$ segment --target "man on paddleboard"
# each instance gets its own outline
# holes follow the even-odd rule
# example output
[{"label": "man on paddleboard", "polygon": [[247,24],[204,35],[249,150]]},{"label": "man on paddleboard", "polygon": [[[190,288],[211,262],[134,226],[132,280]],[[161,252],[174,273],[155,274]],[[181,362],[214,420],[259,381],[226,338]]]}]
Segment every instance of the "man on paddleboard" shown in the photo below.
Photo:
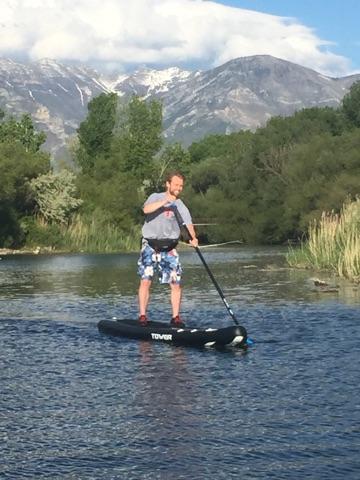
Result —
[{"label": "man on paddleboard", "polygon": [[167,175],[165,192],[151,194],[145,202],[143,208],[145,216],[145,222],[142,229],[142,246],[138,263],[138,273],[141,277],[138,295],[139,301],[139,321],[141,325],[146,326],[148,322],[146,312],[150,294],[150,287],[156,269],[161,284],[169,283],[171,290],[171,298],[172,314],[171,325],[177,327],[185,327],[180,317],[181,291],[181,266],[176,248],[180,235],[180,228],[173,209],[177,208],[192,237],[190,244],[195,247],[199,246],[189,210],[179,197],[183,189],[184,183],[184,178],[182,174],[175,172]]}]

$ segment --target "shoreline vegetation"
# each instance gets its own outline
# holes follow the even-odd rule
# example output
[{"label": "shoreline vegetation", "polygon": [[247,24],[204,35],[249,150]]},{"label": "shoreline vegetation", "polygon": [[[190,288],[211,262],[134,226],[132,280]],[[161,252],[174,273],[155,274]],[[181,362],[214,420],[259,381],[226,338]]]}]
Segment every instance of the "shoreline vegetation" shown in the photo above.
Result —
[{"label": "shoreline vegetation", "polygon": [[74,253],[117,253],[138,251],[143,217],[140,207],[151,192],[162,191],[167,173],[179,171],[185,175],[186,181],[183,197],[186,204],[190,205],[195,221],[207,227],[197,231],[202,245],[217,245],[237,241],[247,245],[284,245],[304,239],[299,248],[291,248],[286,257],[290,266],[335,272],[338,276],[360,283],[359,199],[360,189],[360,81],[353,84],[338,108],[320,107],[303,109],[287,117],[272,117],[266,124],[253,131],[240,130],[229,134],[210,134],[186,147],[180,143],[168,144],[163,134],[163,112],[160,100],[136,97],[120,98],[114,93],[101,94],[89,102],[87,115],[63,159],[54,159],[42,147],[46,139],[45,133],[36,130],[29,113],[17,118],[0,109],[0,248],[0,255],[15,253],[39,254]]},{"label": "shoreline vegetation", "polygon": [[[0,248],[0,256],[19,255],[28,255],[69,254],[73,253],[78,254],[80,253],[85,254],[95,254],[93,253],[102,254],[116,254],[131,253],[135,252],[138,253],[140,248],[140,237],[136,237],[132,238],[130,237],[124,240],[123,244],[126,248],[111,248],[104,251],[99,244],[99,248],[87,250],[86,249],[64,248],[57,248],[50,246],[42,246],[24,247],[20,249]],[[219,247],[230,245],[240,245],[244,242],[238,241],[231,241],[218,244],[201,245],[202,248]],[[180,241],[177,249],[186,250],[194,248],[183,241]]]},{"label": "shoreline vegetation", "polygon": [[[315,270],[319,272],[324,271],[335,274],[356,284],[360,284],[360,197],[353,201],[347,200],[339,213],[331,212],[323,212],[320,219],[311,221],[309,225],[307,239],[301,242],[299,247],[289,246],[285,257],[288,264],[291,268],[301,268]],[[62,238],[61,244],[50,246],[28,245],[21,249],[14,249],[4,248],[0,249],[0,255],[25,254],[35,255],[42,254],[75,253],[121,253],[139,251],[140,227],[134,228],[126,235],[120,230],[107,224],[100,227],[94,220],[90,223],[85,223],[80,216],[75,216],[70,225],[59,227],[60,231],[52,232],[57,239]],[[39,217],[36,221],[36,227],[39,232],[39,239],[44,240],[44,233],[51,227]]]},{"label": "shoreline vegetation", "polygon": [[[323,211],[320,219],[311,221],[309,225],[307,239],[301,242],[299,247],[289,246],[285,257],[288,264],[291,268],[313,269],[319,272],[324,271],[331,273],[360,285],[360,197],[353,201],[347,200],[339,213]],[[80,216],[75,216],[70,225],[61,227],[61,237],[57,230],[54,235],[57,239],[62,238],[61,244],[56,246],[28,245],[21,249],[0,248],[0,256],[16,254],[28,254],[32,255],[43,254],[76,253],[123,253],[139,251],[140,227],[134,228],[126,235],[118,229],[107,224],[100,228],[95,221],[88,223],[83,222]],[[44,240],[44,233],[50,228],[40,217],[36,222],[37,228],[40,232],[39,239]],[[181,249],[187,246],[181,242]]]},{"label": "shoreline vegetation", "polygon": [[44,219],[40,217],[34,220],[29,227],[30,231],[29,238],[32,240],[26,244],[23,248],[48,253],[105,253],[128,252],[137,251],[139,247],[141,234],[140,227],[135,226],[131,226],[127,233],[113,225],[107,222],[100,222],[95,219],[86,222],[80,215],[74,215],[69,225],[65,225],[48,224]]},{"label": "shoreline vegetation", "polygon": [[360,284],[360,197],[353,201],[349,201],[345,202],[339,214],[332,212],[323,212],[320,220],[313,220],[310,224],[308,230],[308,238],[297,248],[289,247],[289,251],[286,255],[286,260],[291,267],[299,268],[314,269],[318,271],[328,271],[357,284]]}]

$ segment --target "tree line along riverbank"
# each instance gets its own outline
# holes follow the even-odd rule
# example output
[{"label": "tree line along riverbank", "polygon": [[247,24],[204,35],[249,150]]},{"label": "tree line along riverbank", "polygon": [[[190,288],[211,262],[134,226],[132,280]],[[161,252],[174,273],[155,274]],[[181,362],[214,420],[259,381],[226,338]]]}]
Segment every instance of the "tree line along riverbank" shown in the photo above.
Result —
[{"label": "tree line along riverbank", "polygon": [[[162,190],[165,174],[170,170],[180,170],[187,176],[183,199],[190,206],[195,222],[211,224],[197,227],[202,244],[240,240],[247,244],[300,244],[301,248],[289,250],[288,260],[291,265],[306,266],[336,270],[338,274],[355,280],[359,277],[358,253],[358,200],[360,179],[360,85],[355,83],[339,108],[314,108],[302,110],[287,118],[275,117],[254,132],[241,131],[227,135],[210,135],[186,148],[178,143],[166,144],[162,136],[162,105],[156,100],[146,101],[135,96],[126,101],[113,94],[103,94],[89,102],[87,117],[78,128],[77,137],[69,150],[69,158],[56,164],[49,154],[41,149],[45,139],[43,132],[37,132],[28,114],[17,119],[2,112],[0,116],[0,173],[2,180],[0,190],[0,247],[11,249],[98,252],[133,251],[138,249],[142,219],[141,204],[150,192]],[[354,213],[353,227],[341,230],[343,220],[351,209]]]}]

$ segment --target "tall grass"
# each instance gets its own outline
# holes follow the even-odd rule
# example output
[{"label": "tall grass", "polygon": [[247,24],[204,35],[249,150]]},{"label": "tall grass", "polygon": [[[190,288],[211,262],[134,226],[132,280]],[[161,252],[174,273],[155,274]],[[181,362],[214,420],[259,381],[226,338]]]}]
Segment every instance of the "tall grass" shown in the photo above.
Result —
[{"label": "tall grass", "polygon": [[138,250],[139,246],[140,230],[136,227],[132,227],[126,235],[123,231],[109,223],[100,223],[94,220],[89,223],[85,222],[80,216],[75,216],[69,226],[63,231],[64,237],[64,246],[72,250],[88,252],[93,252],[106,253],[122,251],[133,251]]},{"label": "tall grass", "polygon": [[315,220],[309,224],[308,235],[308,239],[301,243],[300,248],[296,249],[290,248],[286,257],[290,266],[307,268],[324,269],[332,271],[336,273],[340,276],[356,282],[360,282],[360,197],[352,202],[348,201],[344,203],[340,215],[333,212],[323,212],[319,222]]},{"label": "tall grass", "polygon": [[43,247],[50,250],[61,251],[104,253],[116,252],[135,251],[139,249],[139,240],[141,236],[140,227],[130,227],[127,233],[108,222],[97,219],[85,219],[79,215],[75,215],[72,219],[69,225],[63,225],[47,223],[42,217],[32,218],[26,222],[25,226],[27,231],[27,246],[32,247]]}]

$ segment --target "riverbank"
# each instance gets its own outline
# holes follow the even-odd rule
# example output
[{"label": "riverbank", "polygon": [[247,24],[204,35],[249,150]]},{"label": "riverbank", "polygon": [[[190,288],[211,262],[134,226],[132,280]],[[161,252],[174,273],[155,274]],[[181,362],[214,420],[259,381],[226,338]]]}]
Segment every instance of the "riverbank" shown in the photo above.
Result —
[{"label": "riverbank", "polygon": [[37,247],[25,247],[18,249],[0,248],[0,258],[5,256],[22,255],[47,255],[52,254],[54,255],[59,254],[82,253],[87,253],[82,251],[75,252],[67,249],[60,249],[53,247],[35,246]]},{"label": "riverbank", "polygon": [[41,253],[54,253],[54,250],[50,247],[34,247],[36,248],[10,249],[4,248],[0,248],[0,256],[15,255],[37,255]]},{"label": "riverbank", "polygon": [[[97,251],[95,252],[90,250],[88,251],[80,250],[60,249],[53,247],[48,247],[39,246],[35,247],[25,247],[20,249],[16,249],[0,248],[0,256],[19,255],[37,255],[46,254],[44,255],[53,254],[65,254],[76,253],[80,254],[107,253],[121,253],[138,252],[139,248],[128,250],[130,249],[119,249],[111,251]],[[178,249],[181,250],[185,250],[193,248],[190,245],[183,242],[179,242]],[[215,245],[206,245],[202,247],[212,247],[221,246],[227,244],[217,244]],[[238,243],[240,242],[226,242],[230,244]]]},{"label": "riverbank", "polygon": [[300,247],[295,249],[290,248],[286,258],[288,263],[291,267],[308,268],[320,271],[328,271],[334,273],[340,277],[345,278],[355,283],[360,284],[360,198],[352,202],[349,201],[345,202],[339,214],[333,212],[324,212],[319,220],[314,220],[309,226],[307,240],[301,243]]}]

